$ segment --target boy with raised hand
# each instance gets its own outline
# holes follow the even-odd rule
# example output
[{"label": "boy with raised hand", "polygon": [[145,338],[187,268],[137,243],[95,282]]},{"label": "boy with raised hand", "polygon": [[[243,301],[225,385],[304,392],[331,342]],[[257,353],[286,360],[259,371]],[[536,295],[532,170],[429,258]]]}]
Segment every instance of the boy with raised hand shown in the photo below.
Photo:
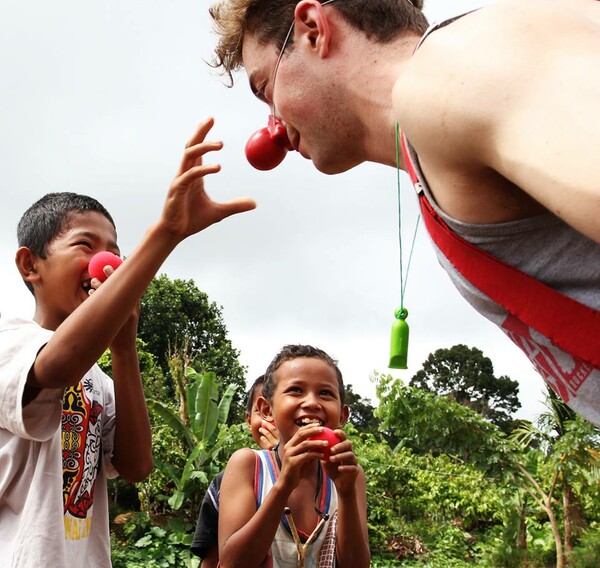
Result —
[{"label": "boy with raised hand", "polygon": [[[311,346],[291,345],[283,348],[266,370],[262,396],[258,401],[259,410],[269,420],[273,420],[279,432],[280,443],[275,449],[258,451],[245,448],[234,453],[227,465],[222,483],[219,523],[219,547],[220,563],[223,568],[247,568],[296,566],[310,568],[327,568],[335,565],[347,568],[367,568],[370,561],[367,527],[365,475],[352,450],[352,445],[341,429],[350,414],[344,399],[343,379],[336,363],[323,351]],[[325,461],[323,452],[327,442],[310,439],[323,432],[324,426],[335,430],[340,442],[331,448],[331,456]]]},{"label": "boy with raised hand", "polygon": [[[194,538],[190,550],[196,555],[202,558],[201,568],[216,568],[219,562],[218,541],[218,529],[220,490],[223,475],[223,471],[213,478],[204,497],[198,517]],[[267,421],[258,406],[258,401],[261,396],[264,382],[264,375],[260,375],[254,382],[247,393],[245,418],[253,439],[261,449],[271,450],[278,444],[279,440],[277,428],[273,423]]]},{"label": "boy with raised hand", "polygon": [[[219,150],[223,144],[204,140],[213,125],[212,118],[202,123],[186,147],[181,166],[169,190],[160,219],[150,227],[141,243],[117,271],[104,267],[108,279],[102,284],[88,275],[88,262],[95,253],[107,250],[119,254],[115,224],[106,209],[92,198],[71,193],[49,194],[34,204],[24,215],[18,226],[19,247],[15,259],[22,278],[35,297],[34,320],[0,320],[0,555],[1,567],[26,568],[47,565],[59,568],[83,566],[110,567],[110,554],[106,478],[120,475],[131,482],[144,479],[152,468],[151,435],[135,346],[140,298],[161,264],[183,239],[233,214],[254,208],[254,203],[247,198],[221,204],[213,202],[204,192],[203,176],[220,171],[219,165],[204,165],[201,160],[207,152]],[[113,382],[94,364],[107,347],[112,352]]]}]

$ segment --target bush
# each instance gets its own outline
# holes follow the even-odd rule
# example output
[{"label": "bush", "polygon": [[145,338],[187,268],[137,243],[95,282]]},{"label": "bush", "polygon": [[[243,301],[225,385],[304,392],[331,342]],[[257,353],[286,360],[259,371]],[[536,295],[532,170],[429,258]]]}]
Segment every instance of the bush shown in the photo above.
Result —
[{"label": "bush", "polygon": [[124,527],[123,531],[128,540],[120,542],[113,536],[111,540],[113,548],[112,553],[113,568],[135,568],[156,567],[167,568],[171,567],[186,568],[198,568],[200,561],[189,550],[192,541],[194,527],[188,522],[177,517],[173,517],[167,520],[163,527],[159,519],[150,517],[147,513],[138,513],[130,516]]},{"label": "bush", "polygon": [[600,524],[595,524],[580,540],[576,547],[573,549],[573,553],[570,562],[571,568],[597,568],[600,564]]},{"label": "bush", "polygon": [[502,507],[501,496],[495,483],[471,465],[457,462],[448,456],[414,455],[409,449],[401,448],[395,451],[372,435],[360,435],[348,428],[356,454],[365,470],[367,486],[368,524],[372,557],[383,567],[390,558],[392,565],[429,562],[433,566],[460,566],[470,563],[481,555],[481,547],[492,548],[486,532],[503,521],[499,513]]}]

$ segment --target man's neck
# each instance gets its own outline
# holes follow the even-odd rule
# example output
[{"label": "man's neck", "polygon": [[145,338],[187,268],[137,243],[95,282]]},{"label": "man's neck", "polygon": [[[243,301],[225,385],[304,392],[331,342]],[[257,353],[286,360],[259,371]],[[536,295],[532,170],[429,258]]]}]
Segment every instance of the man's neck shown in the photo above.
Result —
[{"label": "man's neck", "polygon": [[398,78],[402,73],[406,63],[410,58],[420,38],[416,35],[404,36],[388,44],[373,43],[357,33],[358,37],[348,40],[355,45],[348,46],[348,53],[360,53],[359,57],[348,61],[345,75],[348,79],[344,86],[347,104],[358,123],[362,128],[362,142],[365,160],[395,167],[396,163],[395,144],[395,133],[396,123],[392,109],[392,90]]}]

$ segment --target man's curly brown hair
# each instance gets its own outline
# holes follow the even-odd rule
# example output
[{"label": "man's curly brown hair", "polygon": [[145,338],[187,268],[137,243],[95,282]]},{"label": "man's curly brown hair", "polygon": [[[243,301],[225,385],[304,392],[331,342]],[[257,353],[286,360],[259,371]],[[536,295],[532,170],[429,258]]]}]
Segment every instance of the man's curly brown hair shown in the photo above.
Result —
[{"label": "man's curly brown hair", "polygon": [[[243,67],[242,53],[244,37],[247,32],[252,33],[258,42],[264,45],[272,42],[277,50],[281,49],[294,16],[294,10],[299,0],[224,0],[211,6],[209,11],[214,21],[215,30],[219,36],[219,42],[215,49],[214,67],[223,69],[230,82],[229,86],[233,85],[233,72]],[[336,0],[332,5],[352,26],[364,33],[369,39],[382,43],[389,43],[408,30],[422,36],[428,24],[422,10],[423,0]],[[293,38],[288,39],[288,49],[292,49]],[[322,4],[326,0],[319,0]]]}]

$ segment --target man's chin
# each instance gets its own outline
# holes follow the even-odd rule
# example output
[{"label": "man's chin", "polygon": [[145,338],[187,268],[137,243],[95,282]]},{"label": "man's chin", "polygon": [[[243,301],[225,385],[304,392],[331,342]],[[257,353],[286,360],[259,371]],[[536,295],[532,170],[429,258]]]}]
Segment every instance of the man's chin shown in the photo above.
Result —
[{"label": "man's chin", "polygon": [[361,162],[342,161],[338,159],[320,159],[317,157],[312,158],[306,158],[311,160],[316,169],[322,173],[328,175],[334,175],[343,173],[357,166]]}]

